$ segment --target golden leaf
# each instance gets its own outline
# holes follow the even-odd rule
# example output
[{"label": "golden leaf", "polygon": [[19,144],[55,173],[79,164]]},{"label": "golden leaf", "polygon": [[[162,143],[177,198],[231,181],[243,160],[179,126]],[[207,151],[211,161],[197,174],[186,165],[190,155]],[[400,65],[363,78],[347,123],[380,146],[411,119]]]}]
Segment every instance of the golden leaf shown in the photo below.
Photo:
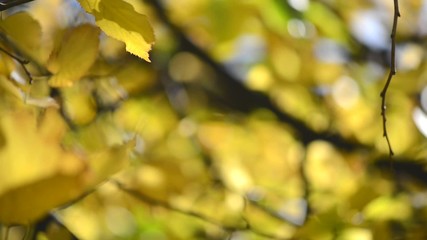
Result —
[{"label": "golden leaf", "polygon": [[76,81],[80,80],[87,72],[93,64],[98,56],[99,36],[99,29],[89,24],[84,24],[73,29],[66,33],[63,38],[63,42],[59,44],[57,48],[53,50],[48,63],[48,69],[54,74],[49,81],[49,84],[54,87],[62,87],[71,86]]},{"label": "golden leaf", "polygon": [[106,180],[110,176],[115,174],[122,170],[128,163],[128,157],[130,150],[134,147],[136,143],[136,139],[135,138],[124,144],[113,146],[104,150],[100,151],[94,153],[89,156],[89,162],[90,168],[95,174],[92,184],[97,184],[101,182]]},{"label": "golden leaf", "polygon": [[148,53],[151,49],[151,46],[154,42],[154,32],[146,16],[135,11],[134,7],[130,4],[122,0],[79,0],[82,7],[88,12],[93,14],[96,19],[96,23],[107,35],[125,43],[127,51],[149,62],[150,62]]},{"label": "golden leaf", "polygon": [[41,38],[42,32],[40,24],[26,12],[19,12],[19,13],[12,15],[8,17],[4,20],[0,22],[0,29],[24,52],[32,57],[37,58],[37,54],[40,49]]},{"label": "golden leaf", "polygon": [[38,123],[36,113],[27,111],[11,112],[3,112],[0,122],[2,137],[5,143],[0,150],[0,222],[8,224],[27,224],[35,220],[52,209],[77,197],[84,191],[86,183],[85,176],[86,164],[74,154],[63,150],[60,143],[66,129],[65,123],[55,109],[47,109]]}]

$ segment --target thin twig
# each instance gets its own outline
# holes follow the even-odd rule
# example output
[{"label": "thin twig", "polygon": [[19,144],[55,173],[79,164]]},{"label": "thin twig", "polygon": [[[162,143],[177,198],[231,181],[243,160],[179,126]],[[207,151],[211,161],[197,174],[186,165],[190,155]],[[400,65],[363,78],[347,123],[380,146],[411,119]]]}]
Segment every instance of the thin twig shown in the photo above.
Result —
[{"label": "thin twig", "polygon": [[396,33],[397,29],[398,17],[400,17],[400,13],[399,9],[398,0],[394,0],[394,11],[393,24],[391,34],[391,50],[390,67],[390,71],[383,89],[381,92],[380,96],[382,100],[381,103],[381,111],[383,126],[383,137],[385,137],[388,145],[390,158],[394,155],[388,134],[386,122],[387,122],[386,113],[386,95],[390,84],[393,77],[396,73],[396,58],[395,54],[396,44]]},{"label": "thin twig", "polygon": [[5,48],[0,47],[0,50],[10,57],[14,59],[20,63],[21,64],[28,64],[29,62],[29,61],[18,56],[11,53],[4,49]]},{"label": "thin twig", "polygon": [[29,61],[25,59],[23,59],[21,58],[16,55],[14,55],[6,50],[4,48],[0,47],[0,51],[4,53],[10,57],[18,62],[21,66],[28,78],[30,84],[34,83],[33,82],[33,78],[31,74],[25,65],[29,63]]},{"label": "thin twig", "polygon": [[0,31],[0,42],[8,49],[10,49],[16,54],[12,54],[3,48],[0,50],[15,60],[22,66],[24,70],[27,75],[30,74],[31,78],[29,79],[31,84],[34,79],[33,75],[29,72],[25,65],[31,63],[31,65],[35,67],[37,69],[38,73],[45,77],[51,76],[52,74],[45,66],[35,59],[29,55],[25,53],[22,49],[20,49],[14,41],[8,37],[6,33],[2,31]]}]

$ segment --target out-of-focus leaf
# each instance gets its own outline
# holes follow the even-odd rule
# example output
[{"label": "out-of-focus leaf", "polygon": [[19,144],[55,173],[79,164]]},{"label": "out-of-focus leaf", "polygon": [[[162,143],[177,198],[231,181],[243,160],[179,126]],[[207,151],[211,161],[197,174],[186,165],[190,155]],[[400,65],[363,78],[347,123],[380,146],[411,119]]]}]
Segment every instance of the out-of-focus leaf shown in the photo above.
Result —
[{"label": "out-of-focus leaf", "polygon": [[98,55],[99,37],[99,28],[86,24],[76,27],[65,34],[57,48],[53,50],[48,63],[49,70],[54,74],[49,81],[50,85],[54,87],[64,87],[73,85],[73,83],[79,80],[84,76],[95,61]]},{"label": "out-of-focus leaf", "polygon": [[331,38],[344,45],[349,46],[349,38],[348,31],[342,20],[333,12],[324,5],[318,2],[311,2],[309,7],[305,14],[306,19],[310,21],[320,30],[322,34],[329,38]]},{"label": "out-of-focus leaf", "polygon": [[363,212],[366,218],[372,220],[406,220],[411,216],[412,212],[410,200],[406,195],[400,195],[396,197],[384,196],[379,197],[368,204],[365,208]]},{"label": "out-of-focus leaf", "polygon": [[275,0],[267,0],[265,1],[252,1],[259,6],[257,6],[260,12],[261,17],[267,26],[268,27],[273,30],[280,34],[287,34],[283,30],[291,16],[291,10],[284,2]]},{"label": "out-of-focus leaf", "polygon": [[16,223],[27,224],[46,214],[49,210],[67,202],[81,194],[85,185],[85,171],[86,165],[75,154],[63,150],[60,143],[67,127],[56,110],[48,108],[39,123],[36,114],[27,111],[13,112],[3,112],[0,124],[4,136],[5,146],[0,149],[0,222],[8,224]]},{"label": "out-of-focus leaf", "polygon": [[332,209],[324,213],[311,217],[308,221],[303,227],[299,228],[294,236],[297,239],[312,239],[313,236],[315,236],[315,239],[332,239],[333,235],[333,232],[338,231],[343,228],[345,224],[342,219],[342,216],[339,215],[336,209]]},{"label": "out-of-focus leaf", "polygon": [[41,44],[41,38],[42,32],[40,24],[32,17],[28,13],[24,12],[20,12],[10,16],[4,20],[0,21],[0,29],[23,51],[31,56],[36,58]]},{"label": "out-of-focus leaf", "polygon": [[[311,187],[319,191],[327,191],[334,192],[337,197],[346,197],[352,194],[356,191],[356,177],[342,157],[339,153],[335,151],[330,144],[321,141],[317,141],[310,144],[307,150],[307,162],[305,168],[306,174],[311,184]],[[337,182],[340,182],[339,186],[337,186]]]},{"label": "out-of-focus leaf", "polygon": [[122,0],[79,0],[82,7],[89,13],[93,14],[96,19],[96,24],[108,35],[125,43],[127,51],[149,62],[149,57],[148,53],[151,49],[151,46],[154,42],[154,32],[146,16],[135,11],[134,7],[130,4]]},{"label": "out-of-focus leaf", "polygon": [[373,234],[372,234],[371,230],[362,228],[347,228],[342,232],[338,238],[338,240],[372,240],[373,238]]},{"label": "out-of-focus leaf", "polygon": [[[268,211],[263,211],[260,207],[253,204],[247,204],[244,211],[244,219],[255,229],[259,231],[275,237],[271,239],[290,239],[293,235],[297,229],[293,226],[287,222],[281,219],[275,217],[274,218],[272,214],[268,214]],[[252,239],[257,239],[256,237]]]},{"label": "out-of-focus leaf", "polygon": [[129,131],[135,131],[140,133],[146,144],[149,145],[159,141],[175,126],[177,120],[174,114],[169,107],[162,101],[158,101],[154,102],[147,99],[142,99],[138,100],[127,100],[115,113],[115,121]]},{"label": "out-of-focus leaf", "polygon": [[21,100],[22,94],[22,93],[19,88],[15,85],[8,79],[2,75],[0,77],[0,92],[1,98],[4,102],[5,98],[8,98],[13,97],[14,100],[19,99]]},{"label": "out-of-focus leaf", "polygon": [[378,196],[378,194],[370,183],[369,186],[366,182],[365,184],[361,184],[361,185],[355,193],[350,197],[349,198],[349,203],[351,207],[360,210],[373,199]]},{"label": "out-of-focus leaf", "polygon": [[155,77],[155,72],[151,69],[144,66],[140,64],[130,64],[119,70],[117,74],[117,79],[120,86],[122,86],[125,91],[129,94],[135,94],[145,90],[153,85]]},{"label": "out-of-focus leaf", "polygon": [[90,92],[91,90],[89,86],[82,84],[77,83],[70,88],[63,89],[62,94],[63,98],[63,102],[64,112],[67,116],[74,124],[79,125],[84,125],[89,123],[95,119],[96,115],[96,103]]},{"label": "out-of-focus leaf", "polygon": [[89,156],[89,164],[92,170],[95,174],[95,178],[91,184],[96,184],[105,180],[112,175],[118,172],[124,168],[127,164],[128,157],[129,153],[136,144],[136,140],[135,138],[124,144],[111,147],[107,149],[94,153]]},{"label": "out-of-focus leaf", "polygon": [[35,181],[29,184],[12,189],[0,195],[0,222],[8,224],[28,224],[42,216],[52,209],[73,199],[78,197],[82,192],[84,184],[83,184],[81,176],[78,172],[69,175],[60,173],[53,175],[48,178]]}]

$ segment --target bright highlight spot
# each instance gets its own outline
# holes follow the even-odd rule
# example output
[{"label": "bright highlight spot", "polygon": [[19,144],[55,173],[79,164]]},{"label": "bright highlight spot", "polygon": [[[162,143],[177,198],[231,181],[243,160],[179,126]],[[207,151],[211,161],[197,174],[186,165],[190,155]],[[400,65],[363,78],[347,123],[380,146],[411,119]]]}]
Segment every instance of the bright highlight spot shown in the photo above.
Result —
[{"label": "bright highlight spot", "polygon": [[332,89],[332,96],[336,103],[341,107],[346,109],[352,107],[358,101],[360,93],[359,92],[359,88],[356,82],[351,78],[347,76],[343,76],[337,80],[334,85]]},{"label": "bright highlight spot", "polygon": [[307,10],[307,9],[309,6],[309,1],[307,0],[288,0],[289,5],[293,8],[299,11],[303,11]]}]

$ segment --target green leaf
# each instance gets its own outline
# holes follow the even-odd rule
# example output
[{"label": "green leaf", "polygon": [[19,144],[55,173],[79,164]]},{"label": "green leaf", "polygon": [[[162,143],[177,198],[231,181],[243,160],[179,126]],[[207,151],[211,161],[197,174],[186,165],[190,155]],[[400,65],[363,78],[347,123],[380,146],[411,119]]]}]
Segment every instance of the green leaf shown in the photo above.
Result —
[{"label": "green leaf", "polygon": [[84,24],[73,29],[65,34],[57,48],[53,50],[48,63],[48,69],[54,74],[49,81],[49,84],[54,87],[62,87],[71,86],[76,81],[80,80],[87,72],[93,64],[98,56],[99,36],[99,29],[89,24]]},{"label": "green leaf", "polygon": [[79,0],[82,7],[89,13],[93,14],[96,20],[96,24],[109,36],[125,43],[127,51],[149,62],[150,62],[148,53],[151,49],[151,47],[154,42],[154,32],[146,16],[135,11],[134,7],[130,4],[122,0]]},{"label": "green leaf", "polygon": [[307,20],[311,21],[325,37],[333,39],[338,42],[345,45],[343,46],[348,46],[350,39],[348,33],[348,29],[343,21],[336,14],[323,4],[317,2],[313,2],[304,14]]}]

